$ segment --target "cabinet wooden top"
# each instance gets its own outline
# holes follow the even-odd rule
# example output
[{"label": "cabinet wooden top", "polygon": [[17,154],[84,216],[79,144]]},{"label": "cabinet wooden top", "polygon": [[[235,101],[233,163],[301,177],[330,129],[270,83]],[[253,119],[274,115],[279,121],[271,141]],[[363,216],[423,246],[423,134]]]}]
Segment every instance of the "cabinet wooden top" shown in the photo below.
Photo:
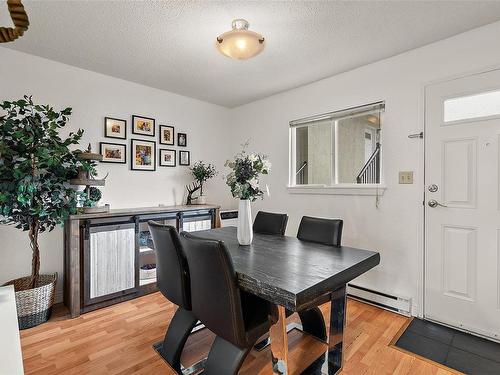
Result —
[{"label": "cabinet wooden top", "polygon": [[122,216],[135,215],[158,214],[174,212],[183,212],[200,210],[207,209],[218,209],[221,207],[218,205],[213,205],[208,204],[204,205],[188,205],[166,206],[144,207],[133,208],[117,209],[111,209],[107,212],[103,213],[94,213],[70,215],[69,220],[77,220],[101,218]]}]

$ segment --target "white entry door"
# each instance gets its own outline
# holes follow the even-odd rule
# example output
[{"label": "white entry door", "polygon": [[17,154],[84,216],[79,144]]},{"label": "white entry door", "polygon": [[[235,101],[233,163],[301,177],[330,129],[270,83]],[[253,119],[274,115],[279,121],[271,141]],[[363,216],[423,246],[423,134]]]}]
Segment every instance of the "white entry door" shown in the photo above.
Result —
[{"label": "white entry door", "polygon": [[440,322],[499,340],[500,336],[500,205],[499,174],[500,106],[500,69],[428,86],[426,90],[425,167],[425,228],[426,232],[425,263],[425,317]]}]

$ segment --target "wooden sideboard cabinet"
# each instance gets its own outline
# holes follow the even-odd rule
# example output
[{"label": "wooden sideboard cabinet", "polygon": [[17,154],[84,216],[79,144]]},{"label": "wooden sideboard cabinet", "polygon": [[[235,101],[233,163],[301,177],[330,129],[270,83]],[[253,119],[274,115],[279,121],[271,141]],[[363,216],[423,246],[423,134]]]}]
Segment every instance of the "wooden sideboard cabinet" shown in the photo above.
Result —
[{"label": "wooden sideboard cabinet", "polygon": [[83,313],[156,291],[156,256],[147,222],[151,220],[175,226],[180,231],[194,231],[219,227],[219,205],[192,205],[190,206],[175,206],[111,210],[106,213],[72,215],[65,224],[64,295],[64,303],[69,308],[71,317],[76,317]]}]

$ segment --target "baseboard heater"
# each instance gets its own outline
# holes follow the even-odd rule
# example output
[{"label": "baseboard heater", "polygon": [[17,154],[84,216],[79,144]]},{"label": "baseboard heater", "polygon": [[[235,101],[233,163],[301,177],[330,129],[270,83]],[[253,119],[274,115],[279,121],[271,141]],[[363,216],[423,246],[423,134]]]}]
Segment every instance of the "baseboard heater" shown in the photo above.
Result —
[{"label": "baseboard heater", "polygon": [[363,287],[352,284],[348,284],[347,290],[347,294],[350,298],[376,306],[391,311],[407,316],[411,316],[411,307],[412,302],[410,298],[392,295]]}]

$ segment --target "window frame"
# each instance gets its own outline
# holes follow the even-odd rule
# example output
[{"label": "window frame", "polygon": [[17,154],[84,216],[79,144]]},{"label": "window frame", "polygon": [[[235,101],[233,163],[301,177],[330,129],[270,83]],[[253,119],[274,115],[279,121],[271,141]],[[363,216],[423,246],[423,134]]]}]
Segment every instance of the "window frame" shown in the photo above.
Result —
[{"label": "window frame", "polygon": [[[288,192],[294,194],[315,194],[322,195],[326,194],[341,195],[372,195],[380,196],[384,194],[386,187],[384,181],[383,164],[383,157],[384,149],[382,148],[380,155],[380,182],[376,184],[337,183],[338,160],[336,151],[338,146],[338,121],[363,114],[375,113],[380,114],[380,121],[382,124],[382,115],[385,110],[385,101],[380,101],[369,104],[307,117],[296,120],[289,121],[289,178],[287,188]],[[296,184],[296,129],[307,126],[312,123],[327,119],[331,119],[332,123],[332,148],[333,152],[332,159],[331,184]],[[380,138],[382,144],[382,130],[381,128]]]}]

